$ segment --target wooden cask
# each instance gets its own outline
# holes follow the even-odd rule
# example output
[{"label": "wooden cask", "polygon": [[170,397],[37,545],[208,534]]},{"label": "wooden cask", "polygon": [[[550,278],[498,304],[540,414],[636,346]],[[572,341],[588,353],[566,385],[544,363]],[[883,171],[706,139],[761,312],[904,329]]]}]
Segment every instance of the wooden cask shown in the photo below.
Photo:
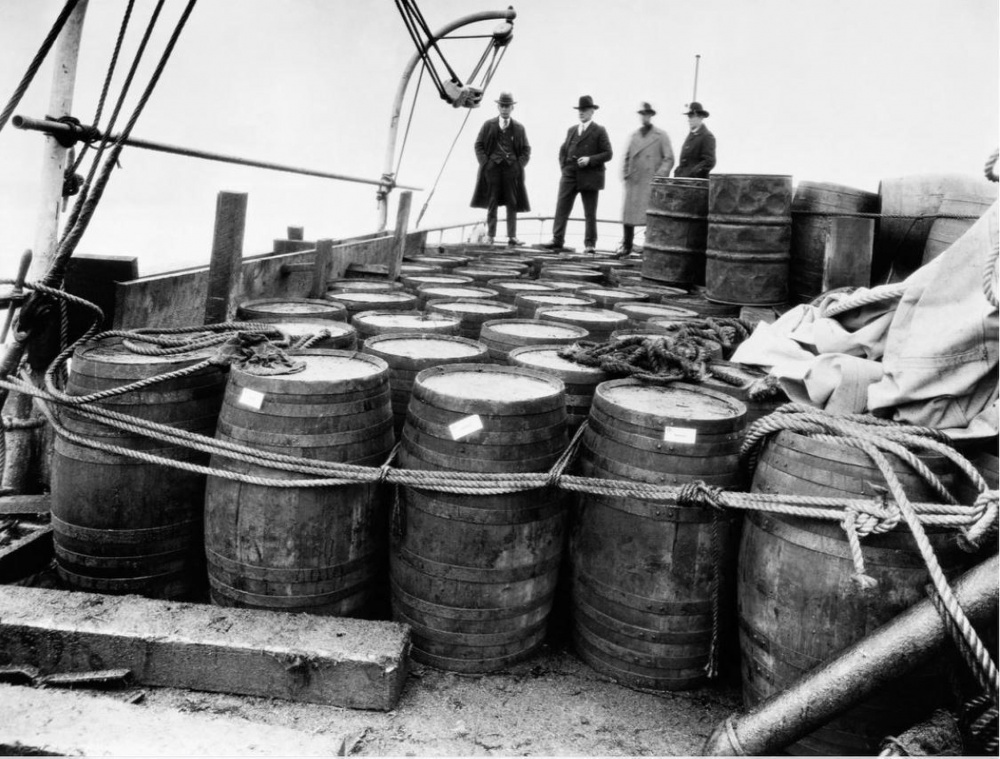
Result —
[{"label": "wooden cask", "polygon": [[508,354],[515,348],[527,345],[556,344],[568,345],[578,341],[588,339],[588,333],[586,329],[574,325],[534,319],[516,319],[493,320],[483,323],[479,339],[488,348],[491,361],[501,364],[508,364]]},{"label": "wooden cask", "polygon": [[583,365],[560,357],[559,352],[566,346],[558,345],[535,345],[516,348],[510,351],[508,359],[511,365],[527,368],[547,374],[562,380],[565,386],[565,394],[568,428],[572,434],[588,418],[594,393],[598,384],[609,379],[607,373],[598,368]]},{"label": "wooden cask", "polygon": [[288,298],[270,298],[246,301],[237,306],[236,319],[244,321],[268,321],[303,318],[310,319],[322,319],[342,322],[347,321],[347,310],[343,305],[322,299]]},{"label": "wooden cask", "polygon": [[589,334],[588,339],[594,342],[603,343],[609,339],[612,332],[625,327],[628,322],[628,317],[624,314],[607,309],[585,307],[585,308],[564,307],[537,309],[536,318],[540,320],[551,321],[578,326],[586,330]]},{"label": "wooden cask", "polygon": [[503,303],[496,300],[484,298],[443,298],[428,300],[426,308],[427,313],[442,313],[456,316],[460,318],[460,335],[469,339],[478,340],[480,336],[482,326],[485,322],[502,319],[514,318],[518,315],[516,308],[510,304]]},{"label": "wooden cask", "polygon": [[518,317],[532,319],[539,309],[550,307],[591,307],[596,306],[596,301],[590,298],[554,291],[555,292],[529,293],[518,294],[515,300]]},{"label": "wooden cask", "polygon": [[461,322],[460,317],[443,314],[429,314],[419,311],[368,311],[355,314],[352,319],[352,325],[357,332],[362,348],[368,338],[378,335],[396,333],[412,333],[453,335],[458,334]]}]

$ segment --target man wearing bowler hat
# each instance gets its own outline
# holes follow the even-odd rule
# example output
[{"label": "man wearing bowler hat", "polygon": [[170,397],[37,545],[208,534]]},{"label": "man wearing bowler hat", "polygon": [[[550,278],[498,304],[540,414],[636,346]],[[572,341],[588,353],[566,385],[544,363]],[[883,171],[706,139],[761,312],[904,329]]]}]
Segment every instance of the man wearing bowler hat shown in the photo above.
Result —
[{"label": "man wearing bowler hat", "polygon": [[524,181],[524,168],[530,157],[531,149],[523,125],[513,120],[510,115],[516,102],[510,93],[502,92],[497,101],[499,116],[486,121],[481,128],[474,145],[479,167],[477,182],[471,204],[475,208],[487,208],[487,227],[488,243],[492,244],[495,238],[497,222],[497,208],[502,203],[506,209],[506,228],[509,247],[524,244],[516,237],[517,213],[531,211]]},{"label": "man wearing bowler hat", "polygon": [[624,256],[632,252],[635,227],[646,225],[646,212],[650,205],[651,185],[654,176],[669,177],[674,164],[674,156],[669,138],[666,132],[652,125],[652,117],[657,113],[648,102],[642,102],[638,112],[641,122],[640,128],[631,135],[622,164],[622,177],[624,185],[623,218],[623,241],[620,253]]},{"label": "man wearing bowler hat", "polygon": [[561,175],[557,199],[552,240],[543,247],[553,250],[561,250],[564,245],[567,221],[574,205],[577,194],[581,195],[585,217],[585,229],[584,252],[591,253],[595,251],[597,236],[596,215],[599,191],[605,188],[605,163],[612,158],[613,152],[606,129],[593,122],[593,115],[599,106],[595,105],[591,96],[586,95],[579,98],[577,109],[580,123],[569,129],[559,152]]},{"label": "man wearing bowler hat", "polygon": [[709,112],[705,110],[698,101],[690,103],[687,114],[690,130],[682,147],[679,161],[674,174],[675,177],[708,178],[710,172],[716,163],[716,141],[714,136],[702,122],[709,116]]}]

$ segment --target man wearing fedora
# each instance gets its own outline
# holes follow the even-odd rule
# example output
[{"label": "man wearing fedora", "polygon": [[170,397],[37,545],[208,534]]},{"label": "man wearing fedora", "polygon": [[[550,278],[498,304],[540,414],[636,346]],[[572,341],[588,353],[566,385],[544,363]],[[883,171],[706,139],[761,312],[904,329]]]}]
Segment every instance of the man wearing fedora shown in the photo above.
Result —
[{"label": "man wearing fedora", "polygon": [[674,164],[674,157],[670,140],[666,132],[652,125],[652,117],[657,113],[648,102],[642,102],[638,112],[641,122],[640,128],[631,135],[622,164],[622,177],[624,185],[623,216],[623,241],[620,253],[624,257],[632,252],[635,227],[646,225],[646,212],[650,205],[651,185],[654,175],[669,177]]},{"label": "man wearing fedora", "polygon": [[674,177],[708,178],[710,172],[716,163],[716,142],[715,137],[702,122],[709,116],[709,112],[705,110],[698,101],[690,103],[687,114],[690,130],[683,145]]},{"label": "man wearing fedora", "polygon": [[593,122],[593,115],[599,106],[595,105],[591,96],[586,95],[579,98],[577,109],[580,123],[569,129],[559,152],[561,175],[556,205],[552,240],[543,247],[553,250],[563,249],[567,222],[574,205],[577,194],[581,195],[585,218],[585,229],[584,252],[595,252],[597,236],[596,216],[599,191],[605,188],[605,163],[612,158],[613,152],[606,129]]},{"label": "man wearing fedora", "polygon": [[517,213],[531,211],[524,181],[524,167],[530,158],[531,150],[523,125],[513,120],[510,115],[516,102],[510,93],[502,92],[497,101],[499,116],[486,121],[481,128],[473,147],[479,164],[478,176],[471,207],[487,209],[487,227],[488,243],[492,244],[496,235],[497,209],[501,203],[506,207],[506,227],[509,247],[524,244],[516,237]]}]

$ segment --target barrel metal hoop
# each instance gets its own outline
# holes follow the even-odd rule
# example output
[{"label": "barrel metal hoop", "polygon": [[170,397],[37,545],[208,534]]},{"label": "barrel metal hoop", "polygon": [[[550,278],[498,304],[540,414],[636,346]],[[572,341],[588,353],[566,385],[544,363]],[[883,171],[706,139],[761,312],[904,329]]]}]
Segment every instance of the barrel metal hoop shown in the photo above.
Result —
[{"label": "barrel metal hoop", "polygon": [[51,517],[56,536],[62,535],[86,541],[123,544],[130,543],[147,543],[174,537],[198,536],[202,528],[202,519],[188,520],[158,527],[125,529],[100,529],[84,527],[66,522],[53,513]]},{"label": "barrel metal hoop", "polygon": [[573,578],[582,585],[590,589],[594,595],[615,603],[634,609],[656,613],[682,616],[703,615],[712,615],[712,603],[710,599],[703,601],[675,602],[668,602],[638,595],[604,583],[577,567]]},{"label": "barrel metal hoop", "polygon": [[338,602],[369,590],[373,579],[368,578],[349,586],[330,592],[318,594],[272,595],[254,593],[237,589],[209,574],[209,583],[212,588],[228,599],[247,605],[274,609],[307,608],[321,606]]},{"label": "barrel metal hoop", "polygon": [[423,613],[447,619],[471,621],[490,621],[520,617],[551,604],[555,594],[554,590],[539,596],[531,601],[516,606],[479,608],[459,607],[438,604],[419,598],[404,590],[393,573],[391,584],[392,593],[408,606]]},{"label": "barrel metal hoop", "polygon": [[730,224],[760,226],[766,225],[773,226],[787,226],[791,225],[791,219],[790,215],[754,215],[732,214],[708,214],[708,220],[709,224]]},{"label": "barrel metal hoop", "polygon": [[[533,564],[503,569],[469,567],[437,562],[414,553],[404,546],[398,546],[398,559],[409,565],[415,570],[435,579],[466,582],[489,585],[528,581],[541,577],[558,570],[562,555],[552,556]],[[408,506],[412,509],[412,503]]]},{"label": "barrel metal hoop", "polygon": [[380,554],[373,553],[339,564],[316,567],[271,567],[244,563],[224,556],[206,546],[206,555],[210,565],[215,565],[223,571],[247,579],[280,583],[289,583],[308,582],[340,579],[353,573],[367,568],[372,569],[379,564]]}]

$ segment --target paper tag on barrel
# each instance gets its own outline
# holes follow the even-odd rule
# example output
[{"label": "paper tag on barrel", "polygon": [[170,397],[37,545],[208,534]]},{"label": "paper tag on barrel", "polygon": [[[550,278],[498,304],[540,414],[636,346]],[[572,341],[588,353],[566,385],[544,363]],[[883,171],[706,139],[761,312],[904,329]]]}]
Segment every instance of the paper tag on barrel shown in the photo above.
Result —
[{"label": "paper tag on barrel", "polygon": [[665,442],[669,442],[685,444],[692,444],[696,442],[697,430],[693,428],[674,427],[668,426],[664,428],[663,439]]},{"label": "paper tag on barrel", "polygon": [[449,425],[449,429],[454,441],[468,436],[484,428],[480,415],[471,415]]},{"label": "paper tag on barrel", "polygon": [[239,405],[251,408],[257,410],[261,409],[266,394],[259,391],[248,388],[243,388],[239,396],[238,401]]}]

